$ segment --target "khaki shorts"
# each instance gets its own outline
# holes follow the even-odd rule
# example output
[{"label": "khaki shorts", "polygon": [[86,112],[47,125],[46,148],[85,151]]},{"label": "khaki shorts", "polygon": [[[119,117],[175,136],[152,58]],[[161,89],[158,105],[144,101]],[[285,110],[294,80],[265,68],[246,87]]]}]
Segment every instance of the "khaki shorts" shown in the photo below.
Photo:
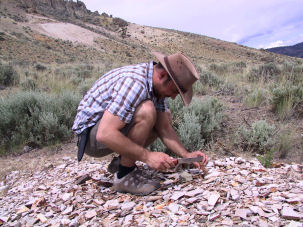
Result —
[{"label": "khaki shorts", "polygon": [[[101,116],[101,119],[97,122],[95,126],[92,127],[90,131],[88,136],[87,141],[85,148],[85,154],[86,154],[93,157],[102,157],[107,155],[113,153],[113,151],[106,147],[107,146],[99,142],[97,142],[96,138],[98,127],[102,118]],[[126,124],[124,128],[121,129],[122,135],[123,133],[126,137],[133,126],[134,125],[133,120],[128,124]],[[103,112],[102,115],[103,117]]]}]

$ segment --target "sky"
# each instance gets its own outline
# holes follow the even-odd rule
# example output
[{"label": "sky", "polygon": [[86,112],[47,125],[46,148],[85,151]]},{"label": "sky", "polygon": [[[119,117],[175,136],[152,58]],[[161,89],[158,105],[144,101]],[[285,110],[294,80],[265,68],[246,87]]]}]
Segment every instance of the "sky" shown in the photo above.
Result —
[{"label": "sky", "polygon": [[159,0],[82,0],[90,11],[98,11],[100,14],[104,12],[115,17],[119,17],[129,22],[149,26],[167,28],[204,35],[226,41],[234,42],[242,45],[257,48],[268,48],[280,46],[289,46],[303,41],[303,0]]}]

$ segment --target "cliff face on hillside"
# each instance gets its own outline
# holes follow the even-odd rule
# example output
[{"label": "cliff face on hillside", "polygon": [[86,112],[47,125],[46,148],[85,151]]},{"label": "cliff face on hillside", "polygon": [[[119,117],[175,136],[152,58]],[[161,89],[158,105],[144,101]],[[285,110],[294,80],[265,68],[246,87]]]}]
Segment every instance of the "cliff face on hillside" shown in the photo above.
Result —
[{"label": "cliff face on hillside", "polygon": [[297,44],[292,46],[288,46],[272,48],[267,49],[268,51],[280,54],[288,55],[289,56],[303,58],[303,42]]},{"label": "cliff face on hillside", "polygon": [[114,18],[110,16],[105,13],[99,14],[98,11],[92,12],[86,8],[85,4],[81,1],[63,0],[1,0],[0,5],[0,14],[2,14],[12,18],[17,21],[26,21],[25,13],[34,14],[38,14],[43,16],[52,18],[58,20],[71,23],[78,24],[88,23],[100,26],[105,27],[110,30],[116,30],[125,27],[129,24],[126,21],[120,18]]},{"label": "cliff face on hillside", "polygon": [[19,0],[19,6],[25,9],[29,13],[36,13],[47,16],[52,16],[58,19],[69,21],[77,19],[95,24],[98,23],[98,19],[99,13],[97,12],[92,12],[86,8],[85,4],[81,1],[73,2],[75,1],[55,0]]}]

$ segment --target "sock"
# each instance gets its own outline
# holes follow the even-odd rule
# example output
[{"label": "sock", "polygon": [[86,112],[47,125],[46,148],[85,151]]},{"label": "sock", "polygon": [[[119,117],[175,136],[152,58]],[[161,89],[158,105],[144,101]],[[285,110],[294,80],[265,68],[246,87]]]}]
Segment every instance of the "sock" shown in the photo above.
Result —
[{"label": "sock", "polygon": [[121,166],[123,165],[119,164],[119,169],[117,175],[118,179],[120,179],[135,169],[136,165],[135,165],[131,167]]}]

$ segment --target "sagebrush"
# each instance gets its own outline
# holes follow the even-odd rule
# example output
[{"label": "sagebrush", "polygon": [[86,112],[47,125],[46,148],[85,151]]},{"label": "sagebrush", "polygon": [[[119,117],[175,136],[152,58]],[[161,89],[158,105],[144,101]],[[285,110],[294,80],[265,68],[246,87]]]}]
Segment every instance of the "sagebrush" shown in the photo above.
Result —
[{"label": "sagebrush", "polygon": [[6,86],[10,86],[15,85],[18,83],[20,78],[18,74],[15,70],[11,64],[4,64],[0,62],[0,85]]},{"label": "sagebrush", "polygon": [[14,146],[22,145],[26,144],[35,147],[51,144],[59,141],[63,141],[72,137],[72,132],[71,128],[79,101],[80,101],[80,96],[76,94],[69,92],[62,93],[58,95],[36,92],[18,92],[12,96],[2,97],[0,100],[0,132],[1,140],[0,145],[3,152],[11,151]]},{"label": "sagebrush", "polygon": [[[183,103],[180,97],[178,97],[174,100],[169,100],[168,105],[172,115],[173,126],[176,131],[179,135],[179,137],[185,148],[191,151],[201,149],[204,145],[210,141],[215,131],[220,129],[220,126],[222,121],[223,109],[223,105],[219,103],[217,99],[212,97],[207,97],[204,99],[197,98],[193,98],[192,102],[188,107],[184,107]],[[153,150],[164,151],[165,147],[158,141],[157,141],[149,147]]]},{"label": "sagebrush", "polygon": [[258,153],[263,153],[267,150],[271,150],[274,144],[274,138],[273,138],[275,131],[275,126],[269,124],[265,121],[264,120],[260,120],[255,122],[248,128],[243,125],[238,129],[237,134],[237,141],[236,143],[245,151],[250,151]]}]

